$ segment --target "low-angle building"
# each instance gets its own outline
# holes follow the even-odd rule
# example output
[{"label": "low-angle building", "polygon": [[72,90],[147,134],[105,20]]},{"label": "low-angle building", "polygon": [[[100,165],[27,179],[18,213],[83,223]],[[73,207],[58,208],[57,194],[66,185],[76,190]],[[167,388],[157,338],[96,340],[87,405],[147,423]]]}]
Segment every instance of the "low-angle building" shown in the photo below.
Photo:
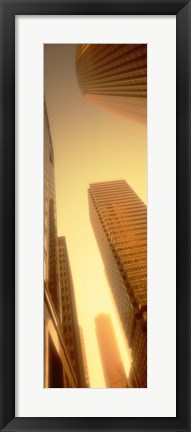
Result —
[{"label": "low-angle building", "polygon": [[46,105],[45,104],[44,115],[44,387],[77,387],[77,379],[63,338],[62,327],[62,310],[60,285],[59,264],[57,232],[56,211],[55,175],[54,162],[54,154]]},{"label": "low-angle building", "polygon": [[61,300],[62,318],[62,328],[63,336],[72,365],[75,372],[77,383],[78,381],[78,387],[86,388],[86,383],[84,366],[82,349],[80,333],[77,315],[75,296],[73,283],[68,254],[65,236],[61,236],[63,237],[58,237],[58,247],[59,257],[60,277]]},{"label": "low-angle building", "polygon": [[54,160],[54,154],[47,111],[45,104],[44,113],[44,387],[48,388],[71,387],[86,387],[81,347],[75,301],[74,290],[65,239],[64,236],[58,239],[57,234],[56,209],[55,177]]},{"label": "low-angle building", "polygon": [[145,124],[147,117],[147,44],[78,44],[76,47],[76,72],[79,85],[84,98],[88,101],[98,106],[129,119]]},{"label": "low-angle building", "polygon": [[104,264],[107,276],[127,341],[128,345],[131,350],[132,362],[131,372],[133,387],[147,387],[147,210],[146,206],[127,183],[125,180],[117,180],[90,184],[88,191],[90,219]]}]

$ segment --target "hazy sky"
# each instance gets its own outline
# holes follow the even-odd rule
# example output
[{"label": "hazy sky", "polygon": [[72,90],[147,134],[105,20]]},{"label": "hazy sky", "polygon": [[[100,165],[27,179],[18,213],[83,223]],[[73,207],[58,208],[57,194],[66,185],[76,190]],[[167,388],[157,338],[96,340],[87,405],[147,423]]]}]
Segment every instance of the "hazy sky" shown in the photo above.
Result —
[{"label": "hazy sky", "polygon": [[147,165],[146,126],[123,118],[101,109],[85,101],[81,93],[77,82],[75,70],[75,45],[45,45],[44,65],[45,79],[45,94],[55,158],[55,169],[58,235],[64,235],[66,239],[74,284],[79,322],[83,330],[91,387],[105,387],[95,331],[94,317],[102,311],[111,314],[125,368],[128,373],[129,359],[117,316],[115,308],[96,241],[89,219],[87,192],[89,183],[117,179],[125,179],[146,204],[147,176]]}]

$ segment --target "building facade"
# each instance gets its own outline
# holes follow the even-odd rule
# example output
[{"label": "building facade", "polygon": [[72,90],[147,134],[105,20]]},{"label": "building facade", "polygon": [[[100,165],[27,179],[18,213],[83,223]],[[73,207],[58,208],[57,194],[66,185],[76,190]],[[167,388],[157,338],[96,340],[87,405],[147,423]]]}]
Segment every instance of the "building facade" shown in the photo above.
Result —
[{"label": "building facade", "polygon": [[71,363],[75,372],[76,378],[78,384],[77,387],[86,387],[85,372],[84,368],[82,348],[81,343],[80,332],[78,322],[76,306],[74,289],[68,254],[65,236],[61,236],[63,237],[58,237],[58,246],[59,258],[60,276],[61,298],[62,320],[62,330],[63,336]]},{"label": "building facade", "polygon": [[56,202],[55,183],[54,160],[54,154],[47,111],[46,107],[45,105],[44,120],[44,283],[53,304],[59,320],[61,320],[60,288],[59,277],[58,243],[57,238]]},{"label": "building facade", "polygon": [[44,387],[77,387],[78,383],[74,369],[63,337],[62,324],[62,312],[61,293],[59,269],[58,241],[57,236],[56,203],[54,161],[54,154],[46,105],[44,108]]},{"label": "building facade", "polygon": [[76,47],[76,70],[78,82],[83,95],[87,101],[91,102],[98,106],[125,117],[138,122],[146,123],[147,115],[147,44],[83,44]]},{"label": "building facade", "polygon": [[63,337],[62,328],[49,294],[45,288],[44,295],[44,388],[74,388],[78,387],[78,381],[74,370],[72,364],[65,342]]},{"label": "building facade", "polygon": [[96,332],[98,343],[101,360],[102,364],[106,387],[111,388],[125,388],[127,385],[127,378],[121,358],[115,335],[110,315],[103,314],[98,315],[95,319],[96,328]]},{"label": "building facade", "polygon": [[90,184],[88,192],[90,218],[103,261],[112,292],[127,341],[128,345],[131,350],[132,360],[131,375],[135,376],[133,387],[147,387],[147,210],[145,205],[126,182],[125,180],[119,180]]},{"label": "building facade", "polygon": [[54,154],[46,105],[44,108],[44,386],[48,388],[51,387],[86,387],[85,376],[77,315],[74,290],[65,237],[57,237],[56,200],[55,185]]}]

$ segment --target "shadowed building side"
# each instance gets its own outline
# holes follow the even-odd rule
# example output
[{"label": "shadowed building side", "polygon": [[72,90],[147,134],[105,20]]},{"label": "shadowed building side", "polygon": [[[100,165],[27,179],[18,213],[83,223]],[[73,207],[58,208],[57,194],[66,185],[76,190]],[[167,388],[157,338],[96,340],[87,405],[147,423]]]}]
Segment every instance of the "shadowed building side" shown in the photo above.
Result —
[{"label": "shadowed building side", "polygon": [[67,349],[66,345],[64,341],[62,333],[62,329],[49,294],[45,288],[44,295],[44,388],[74,388],[78,387],[78,383]]},{"label": "shadowed building side", "polygon": [[59,261],[60,271],[61,298],[62,318],[62,328],[63,336],[67,349],[70,360],[76,375],[76,378],[78,383],[78,387],[86,387],[85,373],[84,368],[82,349],[78,321],[74,289],[68,254],[65,236],[63,236],[58,238]]},{"label": "shadowed building side", "polygon": [[93,103],[98,106],[108,110],[114,113],[138,122],[146,123],[147,117],[147,44],[84,44],[76,46],[76,72],[79,85],[84,98],[88,101]]},{"label": "shadowed building side", "polygon": [[147,210],[145,205],[141,200],[124,180],[118,180],[91,184],[88,191],[90,219],[105,267],[108,279],[127,341],[128,345],[131,350],[134,372],[136,379],[137,387],[147,387],[147,278]]}]

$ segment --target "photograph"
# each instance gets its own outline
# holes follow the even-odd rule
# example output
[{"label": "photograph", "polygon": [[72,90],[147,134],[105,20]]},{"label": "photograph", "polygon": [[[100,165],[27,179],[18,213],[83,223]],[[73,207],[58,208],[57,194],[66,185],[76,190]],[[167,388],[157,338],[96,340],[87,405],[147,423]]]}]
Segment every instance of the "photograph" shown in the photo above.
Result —
[{"label": "photograph", "polygon": [[117,388],[148,388],[147,377],[149,366],[147,362],[147,147],[147,44],[61,44],[44,44],[44,156],[44,211],[43,215],[44,241],[44,388],[90,388],[94,389]]}]

